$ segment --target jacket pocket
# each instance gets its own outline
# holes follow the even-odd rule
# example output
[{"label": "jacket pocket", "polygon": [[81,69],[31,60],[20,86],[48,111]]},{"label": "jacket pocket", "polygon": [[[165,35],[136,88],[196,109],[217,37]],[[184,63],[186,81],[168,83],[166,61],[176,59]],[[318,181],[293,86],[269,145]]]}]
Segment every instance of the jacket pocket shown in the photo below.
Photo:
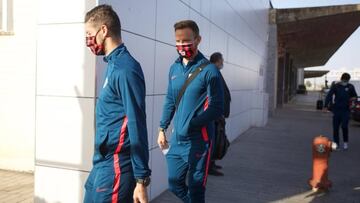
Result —
[{"label": "jacket pocket", "polygon": [[196,118],[194,117],[190,120],[189,125],[188,133],[189,135],[193,134],[197,134],[201,133],[201,131],[202,127],[200,126],[194,126],[192,123],[192,119]]},{"label": "jacket pocket", "polygon": [[100,143],[99,148],[100,154],[104,157],[106,156],[109,150],[107,146],[107,144],[109,137],[109,131],[106,131],[105,135],[103,135],[100,139]]}]

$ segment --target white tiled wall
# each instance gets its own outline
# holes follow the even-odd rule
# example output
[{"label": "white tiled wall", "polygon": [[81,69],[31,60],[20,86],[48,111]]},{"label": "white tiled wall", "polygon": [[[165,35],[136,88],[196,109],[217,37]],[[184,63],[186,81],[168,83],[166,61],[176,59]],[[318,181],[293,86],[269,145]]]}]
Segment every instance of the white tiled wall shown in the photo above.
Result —
[{"label": "white tiled wall", "polygon": [[130,52],[141,64],[145,78],[146,86],[146,93],[151,95],[154,91],[154,85],[153,83],[155,74],[154,70],[155,58],[155,46],[156,42],[154,40],[142,37],[137,35],[131,34],[127,32],[123,32],[122,34],[123,40],[124,41],[126,46]]},{"label": "white tiled wall", "polygon": [[35,192],[34,203],[72,203],[79,202],[79,203],[83,201],[83,186],[89,173],[77,170],[71,170],[62,168],[41,166],[36,166],[35,169],[36,173],[35,178],[36,187],[35,188]]},{"label": "white tiled wall", "polygon": [[101,4],[105,3],[107,4],[111,4],[118,13],[121,21],[122,29],[144,36],[154,39],[156,31],[156,0],[143,0],[141,1],[137,0],[133,1],[125,0],[102,0],[98,2],[102,3]]},{"label": "white tiled wall", "polygon": [[[174,44],[174,33],[173,28],[174,22],[184,19],[188,19],[190,14],[190,10],[189,7],[180,1],[176,0],[157,0],[157,4],[156,27],[156,39],[160,41],[165,42],[170,44]],[[141,6],[141,0],[138,0],[138,6]]]},{"label": "white tiled wall", "polygon": [[155,67],[155,75],[153,83],[154,83],[154,94],[165,94],[167,90],[168,76],[169,65],[171,65],[175,60],[178,55],[177,54],[174,47],[171,46],[160,42],[156,42],[156,47],[155,54],[156,52]]},{"label": "white tiled wall", "polygon": [[[94,89],[88,87],[95,87],[95,73],[94,69],[95,65],[95,59],[88,51],[84,44],[84,25],[81,23],[70,23],[68,24],[44,24],[38,26],[37,53],[37,94],[40,95],[65,96],[73,96],[94,97]],[[59,38],[62,40],[54,40],[54,38]],[[66,58],[62,58],[58,56],[66,56]]]},{"label": "white tiled wall", "polygon": [[[153,173],[149,194],[152,200],[167,188],[167,173],[165,160],[156,143],[158,127],[167,84],[169,66],[173,63],[177,56],[174,45],[174,34],[173,25],[176,21],[184,19],[193,19],[199,24],[202,41],[199,49],[207,56],[216,51],[222,52],[225,59],[223,74],[232,93],[231,114],[226,128],[231,141],[252,126],[260,126],[265,124],[267,119],[267,96],[259,85],[263,77],[259,77],[259,70],[265,59],[268,29],[267,17],[269,4],[267,0],[248,1],[244,0],[98,0],[100,4],[104,3],[111,4],[120,17],[123,30],[122,34],[125,45],[142,66],[145,75],[147,91],[147,122],[149,135],[150,163]],[[101,57],[95,59],[84,45],[83,22],[83,14],[95,5],[94,1],[81,1],[73,4],[69,1],[39,1],[43,4],[39,7],[38,32],[37,98],[36,107],[36,184],[35,193],[38,201],[45,200],[49,202],[80,202],[83,197],[83,185],[91,166],[94,130],[94,110],[96,86],[101,86],[104,64]],[[70,4],[78,9],[69,9],[67,15],[60,15],[58,9]],[[64,38],[67,44],[75,47],[66,49],[66,44],[53,42],[52,38]],[[71,187],[66,187],[71,183]]]},{"label": "white tiled wall", "polygon": [[36,57],[37,61],[36,76],[36,114],[35,185],[35,202],[81,202],[84,194],[83,186],[92,164],[92,160],[94,140],[94,121],[96,72],[95,67],[96,59],[85,45],[85,35],[83,22],[86,11],[95,6],[95,1],[50,1],[38,0],[38,4]]},{"label": "white tiled wall", "polygon": [[94,142],[93,136],[94,132],[93,128],[94,118],[94,104],[93,99],[82,98],[60,97],[38,96],[37,101],[37,109],[36,113],[37,117],[36,124],[36,164],[55,166],[63,166],[65,165],[72,169],[87,170],[91,169],[91,163],[93,151],[92,147]]}]

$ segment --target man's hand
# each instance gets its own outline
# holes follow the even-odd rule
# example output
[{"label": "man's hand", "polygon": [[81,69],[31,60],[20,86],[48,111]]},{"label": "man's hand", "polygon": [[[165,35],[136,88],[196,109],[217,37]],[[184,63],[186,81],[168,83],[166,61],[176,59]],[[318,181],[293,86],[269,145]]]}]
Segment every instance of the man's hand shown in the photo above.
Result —
[{"label": "man's hand", "polygon": [[163,131],[159,131],[158,140],[158,144],[161,150],[168,148],[168,142],[166,138],[165,132]]},{"label": "man's hand", "polygon": [[134,191],[133,197],[134,203],[148,203],[147,189],[143,184],[137,183],[135,188]]},{"label": "man's hand", "polygon": [[329,107],[324,107],[323,110],[323,112],[327,112],[326,113],[331,111],[327,108]]}]

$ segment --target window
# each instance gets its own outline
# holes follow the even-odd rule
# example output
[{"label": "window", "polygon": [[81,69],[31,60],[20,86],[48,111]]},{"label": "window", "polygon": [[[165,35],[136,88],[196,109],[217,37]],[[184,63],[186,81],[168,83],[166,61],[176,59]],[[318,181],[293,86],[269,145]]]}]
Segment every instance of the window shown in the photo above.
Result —
[{"label": "window", "polygon": [[13,0],[0,0],[0,35],[3,35],[12,34],[13,28],[13,14],[12,10],[13,4]]}]

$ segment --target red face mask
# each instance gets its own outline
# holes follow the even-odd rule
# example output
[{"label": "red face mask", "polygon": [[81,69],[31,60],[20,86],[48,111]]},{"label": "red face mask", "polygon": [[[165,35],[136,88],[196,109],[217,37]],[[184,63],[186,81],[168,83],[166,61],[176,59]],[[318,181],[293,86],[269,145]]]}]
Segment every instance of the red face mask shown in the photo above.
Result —
[{"label": "red face mask", "polygon": [[189,43],[185,44],[177,44],[176,47],[179,54],[181,56],[188,59],[192,57],[194,55],[193,44],[194,43]]},{"label": "red face mask", "polygon": [[98,33],[100,30],[93,36],[87,36],[86,39],[86,46],[89,47],[92,52],[96,55],[105,55],[104,49],[104,45],[102,44],[97,44],[96,39],[96,37]]}]

